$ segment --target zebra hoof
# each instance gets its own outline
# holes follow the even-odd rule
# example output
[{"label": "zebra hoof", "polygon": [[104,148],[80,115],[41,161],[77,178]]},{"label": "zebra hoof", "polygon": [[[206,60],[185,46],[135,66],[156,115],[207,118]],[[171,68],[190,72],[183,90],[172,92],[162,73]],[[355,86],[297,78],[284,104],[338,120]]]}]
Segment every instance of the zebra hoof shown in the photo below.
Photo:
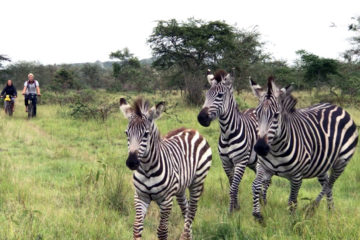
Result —
[{"label": "zebra hoof", "polygon": [[265,198],[260,198],[260,204],[264,206],[268,205],[267,204],[267,199]]},{"label": "zebra hoof", "polygon": [[297,207],[297,202],[291,201],[288,203],[288,207],[290,215],[294,215],[296,211]]},{"label": "zebra hoof", "polygon": [[289,211],[290,215],[294,215],[296,212],[296,206],[289,206]]},{"label": "zebra hoof", "polygon": [[187,232],[183,232],[180,237],[180,240],[192,240],[192,238],[191,233]]},{"label": "zebra hoof", "polygon": [[262,217],[261,213],[257,212],[258,213],[253,213],[253,215],[255,218],[255,220],[261,224],[262,224],[266,223],[264,221],[263,215]]},{"label": "zebra hoof", "polygon": [[329,211],[333,211],[335,207],[334,208],[334,203],[332,202],[330,203],[328,203],[328,209]]},{"label": "zebra hoof", "polygon": [[231,205],[230,208],[229,212],[230,210],[230,213],[233,213],[241,208],[240,207],[238,204],[234,204],[236,205]]},{"label": "zebra hoof", "polygon": [[317,208],[318,208],[319,204],[319,202],[315,201],[314,201],[310,203],[306,206],[305,210],[305,214],[306,218],[310,218],[314,216],[315,213]]}]

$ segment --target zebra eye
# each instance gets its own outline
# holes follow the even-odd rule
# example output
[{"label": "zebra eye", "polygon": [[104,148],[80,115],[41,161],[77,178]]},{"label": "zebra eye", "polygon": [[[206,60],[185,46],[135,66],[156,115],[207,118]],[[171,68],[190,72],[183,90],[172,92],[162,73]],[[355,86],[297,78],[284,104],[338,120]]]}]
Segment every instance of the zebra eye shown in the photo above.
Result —
[{"label": "zebra eye", "polygon": [[148,137],[149,131],[145,131],[144,136],[142,137],[147,138]]},{"label": "zebra eye", "polygon": [[277,111],[274,115],[274,118],[276,118],[280,115],[279,114]]},{"label": "zebra eye", "polygon": [[218,93],[217,97],[221,98],[224,94],[225,93]]}]

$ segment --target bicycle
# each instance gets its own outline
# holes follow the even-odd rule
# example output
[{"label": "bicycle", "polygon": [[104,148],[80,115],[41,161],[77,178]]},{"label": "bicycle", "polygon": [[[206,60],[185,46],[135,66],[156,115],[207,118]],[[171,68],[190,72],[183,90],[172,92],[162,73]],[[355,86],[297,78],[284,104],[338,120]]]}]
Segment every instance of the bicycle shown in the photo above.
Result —
[{"label": "bicycle", "polygon": [[[15,98],[15,96],[7,95],[6,95],[4,99],[4,104],[5,114],[9,114],[7,115],[12,116],[13,114],[14,102],[13,98]],[[0,97],[3,98],[3,96]]]},{"label": "bicycle", "polygon": [[35,97],[40,96],[39,94],[35,94],[31,93],[32,94],[26,94],[27,101],[31,100],[30,101],[30,103],[28,105],[28,119],[32,118],[36,116],[36,107],[37,103],[36,105],[37,98]]}]

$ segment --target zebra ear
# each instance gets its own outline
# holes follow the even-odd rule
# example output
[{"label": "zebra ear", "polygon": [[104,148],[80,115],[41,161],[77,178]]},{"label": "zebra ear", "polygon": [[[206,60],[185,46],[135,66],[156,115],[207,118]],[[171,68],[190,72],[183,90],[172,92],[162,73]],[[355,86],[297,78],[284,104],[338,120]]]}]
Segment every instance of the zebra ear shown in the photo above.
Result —
[{"label": "zebra ear", "polygon": [[124,98],[120,98],[120,109],[124,116],[129,119],[131,116],[133,111],[131,107]]},{"label": "zebra ear", "polygon": [[211,86],[218,84],[216,83],[218,82],[214,79],[209,82]]},{"label": "zebra ear", "polygon": [[216,83],[216,80],[214,79],[214,75],[209,72],[211,70],[208,70],[207,80],[208,82],[211,86],[215,83]]},{"label": "zebra ear", "polygon": [[268,79],[268,93],[269,95],[273,94],[276,98],[280,96],[281,94],[281,90],[277,87],[275,83],[273,75],[272,77],[271,75]]},{"label": "zebra ear", "polygon": [[161,115],[161,114],[165,109],[165,102],[163,101],[161,102],[160,102],[153,107],[149,110],[147,116],[149,120],[154,120],[158,119]]},{"label": "zebra ear", "polygon": [[292,85],[289,84],[289,85],[281,89],[281,94],[290,95],[292,93],[293,89]]},{"label": "zebra ear", "polygon": [[252,90],[252,91],[256,97],[260,98],[263,94],[264,92],[260,85],[259,85],[254,81],[252,79],[250,75],[249,80],[250,86]]},{"label": "zebra ear", "polygon": [[227,74],[223,79],[224,84],[229,87],[232,87],[233,79],[231,75],[229,74]]}]

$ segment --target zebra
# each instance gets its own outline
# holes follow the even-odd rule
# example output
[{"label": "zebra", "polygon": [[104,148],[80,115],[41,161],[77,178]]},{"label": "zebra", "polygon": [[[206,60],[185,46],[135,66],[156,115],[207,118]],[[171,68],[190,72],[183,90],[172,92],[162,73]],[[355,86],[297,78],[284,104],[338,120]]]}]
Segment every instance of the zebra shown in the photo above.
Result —
[{"label": "zebra", "polygon": [[[223,70],[218,70],[215,74],[210,87],[206,94],[205,102],[202,109],[198,115],[198,123],[207,128],[214,119],[219,118],[220,128],[221,133],[219,138],[218,149],[224,170],[229,180],[230,188],[230,204],[229,211],[232,212],[239,208],[238,201],[238,188],[244,173],[246,166],[248,166],[255,171],[257,156],[253,148],[256,141],[257,123],[256,118],[254,113],[254,109],[248,109],[244,112],[240,112],[233,95],[232,77]],[[266,191],[270,184],[270,180],[264,183],[263,199],[266,204]]]},{"label": "zebra", "polygon": [[318,206],[322,198],[326,193],[328,208],[332,209],[334,205],[332,195],[333,184],[344,170],[355,151],[358,140],[358,134],[355,123],[347,112],[338,106],[327,103],[323,103],[300,109],[295,108],[297,101],[291,94],[292,90],[291,86],[280,89],[275,85],[274,78],[269,77],[267,87],[267,91],[263,91],[261,87],[250,79],[250,84],[254,94],[259,98],[259,106],[255,109],[258,122],[258,139],[254,147],[259,157],[257,168],[256,177],[252,184],[253,198],[253,216],[260,221],[264,221],[260,212],[259,197],[261,190],[261,183],[268,180],[274,175],[286,178],[290,181],[291,188],[288,203],[292,213],[296,209],[298,193],[303,179],[317,177],[322,187],[321,192],[312,204],[313,208]]},{"label": "zebra", "polygon": [[[173,198],[175,195],[185,221],[181,239],[192,239],[192,225],[197,208],[198,201],[203,191],[205,179],[211,166],[212,154],[210,146],[205,139],[195,130],[182,128],[169,132],[165,137],[161,138],[160,133],[154,121],[159,117],[165,108],[164,102],[160,102],[155,106],[150,109],[148,101],[141,98],[137,98],[131,107],[124,98],[120,98],[120,108],[124,115],[129,121],[126,133],[128,141],[128,158],[126,162],[127,167],[134,171],[133,176],[133,183],[136,189],[134,198],[136,215],[133,227],[133,235],[134,239],[141,239],[143,228],[143,224],[147,209],[151,201],[155,201],[160,206],[160,223],[157,230],[157,235],[159,239],[167,239],[168,233],[167,225],[173,202]],[[189,189],[189,201],[186,196],[186,189]]]}]

